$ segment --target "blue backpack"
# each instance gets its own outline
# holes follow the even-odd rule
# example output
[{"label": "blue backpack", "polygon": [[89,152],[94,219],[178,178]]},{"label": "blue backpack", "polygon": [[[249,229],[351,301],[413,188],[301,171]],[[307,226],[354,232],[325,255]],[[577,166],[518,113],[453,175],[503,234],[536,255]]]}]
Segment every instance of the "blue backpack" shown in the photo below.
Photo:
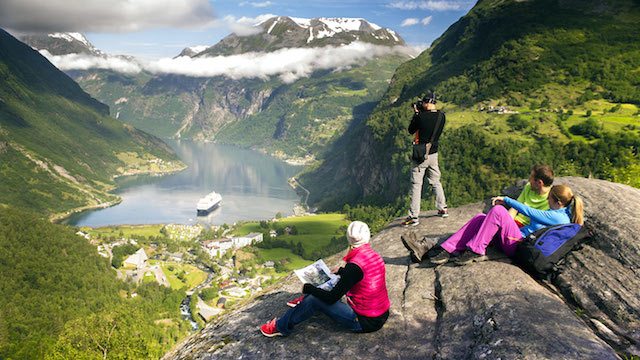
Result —
[{"label": "blue backpack", "polygon": [[519,243],[516,249],[514,260],[532,274],[541,278],[547,278],[558,270],[558,266],[565,256],[587,238],[591,235],[587,227],[576,224],[561,224],[540,229],[526,237],[523,241]]}]

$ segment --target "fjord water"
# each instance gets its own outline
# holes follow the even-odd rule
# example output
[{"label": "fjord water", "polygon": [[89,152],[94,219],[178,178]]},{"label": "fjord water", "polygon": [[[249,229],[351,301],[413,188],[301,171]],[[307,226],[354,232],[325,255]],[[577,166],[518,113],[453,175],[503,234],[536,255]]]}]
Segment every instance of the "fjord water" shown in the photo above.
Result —
[{"label": "fjord water", "polygon": [[[255,151],[229,146],[180,140],[176,141],[166,140],[175,151],[188,168],[179,173],[159,177],[151,176],[138,176],[125,178],[117,182],[118,188],[115,193],[122,198],[122,203],[109,208],[84,212],[75,215],[68,219],[67,223],[79,226],[90,226],[94,227],[125,224],[155,224],[162,223],[193,224],[198,223],[219,225],[225,223],[230,224],[239,220],[264,219],[273,218],[277,212],[287,215],[292,213],[294,204],[299,202],[299,198],[287,182],[288,178],[296,174],[301,168]],[[206,217],[196,217],[196,202],[212,190],[222,194],[222,205]]]}]

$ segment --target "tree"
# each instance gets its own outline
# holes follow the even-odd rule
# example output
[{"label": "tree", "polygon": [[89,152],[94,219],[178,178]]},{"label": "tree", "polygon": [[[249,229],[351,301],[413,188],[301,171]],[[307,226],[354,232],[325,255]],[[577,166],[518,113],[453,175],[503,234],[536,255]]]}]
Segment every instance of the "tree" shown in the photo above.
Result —
[{"label": "tree", "polygon": [[218,289],[217,285],[213,284],[211,286],[200,291],[200,296],[204,301],[208,301],[213,299],[218,296]]}]

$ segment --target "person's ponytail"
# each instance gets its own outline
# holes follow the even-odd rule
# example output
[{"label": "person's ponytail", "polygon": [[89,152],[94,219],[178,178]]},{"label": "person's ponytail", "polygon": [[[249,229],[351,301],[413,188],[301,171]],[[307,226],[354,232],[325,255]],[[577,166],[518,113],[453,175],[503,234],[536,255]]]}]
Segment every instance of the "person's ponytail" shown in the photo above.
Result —
[{"label": "person's ponytail", "polygon": [[570,205],[571,205],[572,222],[578,224],[583,225],[584,223],[583,212],[583,202],[581,198],[576,196],[574,196],[574,197]]},{"label": "person's ponytail", "polygon": [[569,207],[571,214],[571,219],[572,223],[583,225],[584,223],[583,207],[584,207],[582,199],[579,197],[574,195],[572,191],[568,186],[564,185],[554,185],[551,189],[549,195],[553,197],[557,201],[564,207]]}]

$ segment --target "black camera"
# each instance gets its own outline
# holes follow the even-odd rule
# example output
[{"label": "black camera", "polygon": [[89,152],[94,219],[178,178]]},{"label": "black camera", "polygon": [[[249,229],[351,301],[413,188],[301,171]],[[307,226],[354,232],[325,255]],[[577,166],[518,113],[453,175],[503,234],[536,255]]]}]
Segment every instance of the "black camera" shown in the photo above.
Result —
[{"label": "black camera", "polygon": [[429,92],[429,93],[422,98],[423,99],[417,98],[419,99],[415,102],[411,104],[411,107],[416,109],[420,111],[422,110],[425,103],[436,104],[436,96],[434,92]]},{"label": "black camera", "polygon": [[418,99],[417,101],[411,104],[412,109],[416,109],[420,111],[423,109],[424,101],[422,99]]}]

